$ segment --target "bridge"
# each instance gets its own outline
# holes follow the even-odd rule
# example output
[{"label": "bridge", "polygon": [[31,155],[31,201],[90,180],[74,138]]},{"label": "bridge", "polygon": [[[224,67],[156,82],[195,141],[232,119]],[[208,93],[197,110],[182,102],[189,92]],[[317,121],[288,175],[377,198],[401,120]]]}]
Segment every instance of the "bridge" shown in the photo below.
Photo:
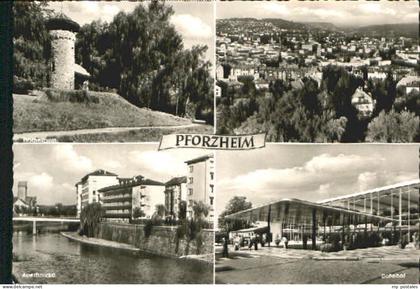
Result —
[{"label": "bridge", "polygon": [[36,227],[36,223],[39,222],[47,222],[62,223],[60,224],[67,223],[80,223],[80,220],[77,218],[59,218],[39,217],[27,216],[24,216],[20,217],[13,217],[13,221],[21,221],[32,222],[33,224],[33,235],[36,235],[37,232]]}]

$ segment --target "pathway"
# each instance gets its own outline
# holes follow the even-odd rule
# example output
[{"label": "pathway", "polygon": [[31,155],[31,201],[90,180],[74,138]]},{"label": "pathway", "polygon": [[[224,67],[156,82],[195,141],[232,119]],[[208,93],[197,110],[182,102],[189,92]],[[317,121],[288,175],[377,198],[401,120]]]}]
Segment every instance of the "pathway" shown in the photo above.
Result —
[{"label": "pathway", "polygon": [[78,233],[74,232],[61,232],[61,235],[71,240],[80,242],[86,244],[98,246],[111,248],[118,249],[122,249],[134,252],[140,252],[140,249],[135,247],[132,245],[117,242],[96,238],[91,238],[84,236],[80,236]]},{"label": "pathway", "polygon": [[49,138],[53,138],[67,136],[93,134],[114,133],[118,133],[132,131],[137,131],[153,129],[179,129],[197,127],[202,126],[202,124],[191,123],[193,124],[178,125],[174,126],[150,126],[128,127],[112,127],[89,129],[70,130],[64,131],[51,131],[31,132],[14,134],[13,139],[15,141],[39,140],[43,140]]},{"label": "pathway", "polygon": [[[245,256],[249,258],[261,256],[268,256],[276,258],[297,259],[329,260],[355,260],[355,261],[364,259],[369,260],[419,260],[420,256],[420,250],[418,250],[411,244],[407,248],[401,249],[397,246],[386,246],[369,248],[352,250],[335,252],[327,252],[297,249],[290,249],[284,250],[283,248],[275,247],[261,247],[256,251],[243,248],[239,251],[233,251],[231,247],[230,253],[234,256],[237,255],[241,257]],[[221,252],[219,247],[218,250],[217,251]]]}]

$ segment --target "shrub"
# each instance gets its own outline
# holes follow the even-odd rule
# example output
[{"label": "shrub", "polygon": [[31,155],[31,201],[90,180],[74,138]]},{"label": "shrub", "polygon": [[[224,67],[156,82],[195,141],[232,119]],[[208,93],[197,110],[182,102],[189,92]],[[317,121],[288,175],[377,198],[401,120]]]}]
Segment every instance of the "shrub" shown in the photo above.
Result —
[{"label": "shrub", "polygon": [[99,97],[87,91],[83,90],[71,90],[51,89],[46,89],[45,92],[46,95],[48,100],[52,102],[63,102],[84,103],[99,103]]},{"label": "shrub", "polygon": [[335,250],[334,245],[329,243],[325,243],[327,244],[323,244],[320,246],[320,250],[323,252],[335,252],[338,250]]},{"label": "shrub", "polygon": [[150,219],[146,221],[143,229],[144,231],[145,238],[149,238],[150,234],[151,235],[153,227],[153,223]]}]

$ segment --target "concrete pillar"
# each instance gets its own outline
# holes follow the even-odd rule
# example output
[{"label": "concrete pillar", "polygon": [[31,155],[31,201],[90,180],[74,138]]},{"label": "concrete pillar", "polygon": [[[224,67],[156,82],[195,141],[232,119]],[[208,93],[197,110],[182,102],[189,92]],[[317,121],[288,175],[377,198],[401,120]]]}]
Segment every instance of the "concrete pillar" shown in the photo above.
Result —
[{"label": "concrete pillar", "polygon": [[364,230],[366,234],[367,230],[367,218],[365,215],[365,219],[364,222],[365,220],[365,225]]},{"label": "concrete pillar", "polygon": [[391,209],[390,207],[391,213],[391,219],[393,219],[393,212],[394,214],[393,210],[394,212],[393,203],[393,193],[391,193],[391,205],[390,203]]},{"label": "concrete pillar", "polygon": [[271,233],[271,205],[269,205],[268,212],[267,222],[268,230],[268,234],[267,239],[268,243],[268,247],[270,247],[271,243],[272,236]]},{"label": "concrete pillar", "polygon": [[400,187],[399,192],[399,225],[401,228],[402,224],[402,190]]},{"label": "concrete pillar", "polygon": [[363,210],[365,213],[367,208],[366,207],[367,200],[366,199],[366,194],[364,197],[364,210]]},{"label": "concrete pillar", "polygon": [[373,193],[371,193],[370,196],[370,213],[372,216],[373,212]]},{"label": "concrete pillar", "polygon": [[280,222],[271,222],[270,226],[270,230],[272,234],[274,240],[279,234],[280,240],[283,237],[282,232],[282,225],[284,225]]},{"label": "concrete pillar", "polygon": [[36,224],[36,220],[33,220],[33,233],[32,231],[33,235],[35,235],[37,234]]},{"label": "concrete pillar", "polygon": [[315,250],[316,248],[316,231],[317,227],[316,218],[316,209],[313,209],[312,212],[312,249]]},{"label": "concrete pillar", "polygon": [[377,195],[378,199],[377,200],[377,214],[379,217],[380,211],[380,194],[378,191]]},{"label": "concrete pillar", "polygon": [[407,193],[408,203],[407,207],[408,211],[408,216],[407,218],[408,222],[407,220],[408,224],[407,224],[408,226],[408,234],[409,238],[408,242],[410,242],[411,237],[410,239],[410,192],[408,189]]}]

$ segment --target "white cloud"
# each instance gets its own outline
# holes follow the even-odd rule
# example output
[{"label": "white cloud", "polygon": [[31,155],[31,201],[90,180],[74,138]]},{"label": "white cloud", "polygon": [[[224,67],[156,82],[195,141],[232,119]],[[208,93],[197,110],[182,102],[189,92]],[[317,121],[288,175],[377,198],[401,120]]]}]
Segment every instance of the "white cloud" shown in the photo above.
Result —
[{"label": "white cloud", "polygon": [[178,15],[173,15],[170,20],[174,25],[177,31],[181,33],[183,37],[188,38],[197,38],[201,39],[206,38],[212,38],[212,30],[210,26],[199,18],[188,14],[182,14]]},{"label": "white cloud", "polygon": [[375,187],[378,182],[378,174],[375,172],[364,172],[358,175],[358,183],[359,189],[360,191],[364,191],[372,188]]},{"label": "white cloud", "polygon": [[150,151],[141,152],[137,151],[133,151],[129,153],[131,161],[145,168],[153,172],[161,175],[174,176],[181,176],[187,173],[186,169],[186,165],[181,161],[174,157],[168,153],[164,152]]},{"label": "white cloud", "polygon": [[363,13],[371,15],[373,14],[380,15],[380,14],[385,15],[391,15],[393,16],[397,14],[397,13],[394,9],[390,8],[387,8],[382,5],[378,3],[367,3],[359,6],[359,10]]},{"label": "white cloud", "polygon": [[63,144],[61,145],[57,145],[52,148],[52,155],[54,160],[59,164],[61,168],[68,171],[85,172],[89,171],[93,169],[92,160],[87,157],[78,154],[75,150],[73,146],[69,144]]},{"label": "white cloud", "polygon": [[373,167],[379,165],[385,159],[374,156],[369,157],[357,155],[350,155],[340,154],[336,156],[333,156],[329,154],[323,154],[314,157],[304,165],[304,169],[311,172],[317,172],[321,171],[326,172],[335,172],[349,170],[349,169],[354,170],[362,169],[368,167]]},{"label": "white cloud", "polygon": [[102,163],[102,167],[106,170],[112,170],[119,169],[123,167],[121,163],[118,161],[110,159],[107,160]]},{"label": "white cloud", "polygon": [[285,16],[290,14],[290,11],[287,6],[286,6],[282,4],[271,2],[266,2],[264,6],[263,7],[266,11],[270,13],[270,12],[275,14]]},{"label": "white cloud", "polygon": [[322,195],[328,195],[330,193],[331,185],[330,183],[325,183],[327,184],[322,184],[319,186],[318,193]]},{"label": "white cloud", "polygon": [[317,21],[316,17],[321,20],[330,20],[332,16],[333,17],[345,17],[346,13],[343,11],[334,9],[318,8],[311,8],[304,7],[300,8],[295,8],[294,10],[294,14],[308,17],[308,21]]},{"label": "white cloud", "polygon": [[368,169],[373,169],[381,166],[383,159],[376,156],[367,157],[365,156],[339,154],[339,155],[322,154],[312,158],[301,166],[290,168],[275,169],[273,168],[255,170],[235,177],[230,180],[221,180],[220,185],[228,189],[240,191],[252,191],[277,192],[281,190],[295,190],[299,188],[316,191],[320,193],[324,194],[333,189],[333,185],[329,184],[334,176],[339,176],[341,179],[353,182],[352,178],[357,178],[358,175]]},{"label": "white cloud", "polygon": [[[98,12],[99,8],[100,8],[98,4],[99,4],[98,2],[94,1],[84,1],[80,3],[81,7],[80,6],[81,10],[82,10],[88,13],[93,13]],[[71,4],[70,2],[69,4]],[[78,2],[77,4],[79,4]]]}]

